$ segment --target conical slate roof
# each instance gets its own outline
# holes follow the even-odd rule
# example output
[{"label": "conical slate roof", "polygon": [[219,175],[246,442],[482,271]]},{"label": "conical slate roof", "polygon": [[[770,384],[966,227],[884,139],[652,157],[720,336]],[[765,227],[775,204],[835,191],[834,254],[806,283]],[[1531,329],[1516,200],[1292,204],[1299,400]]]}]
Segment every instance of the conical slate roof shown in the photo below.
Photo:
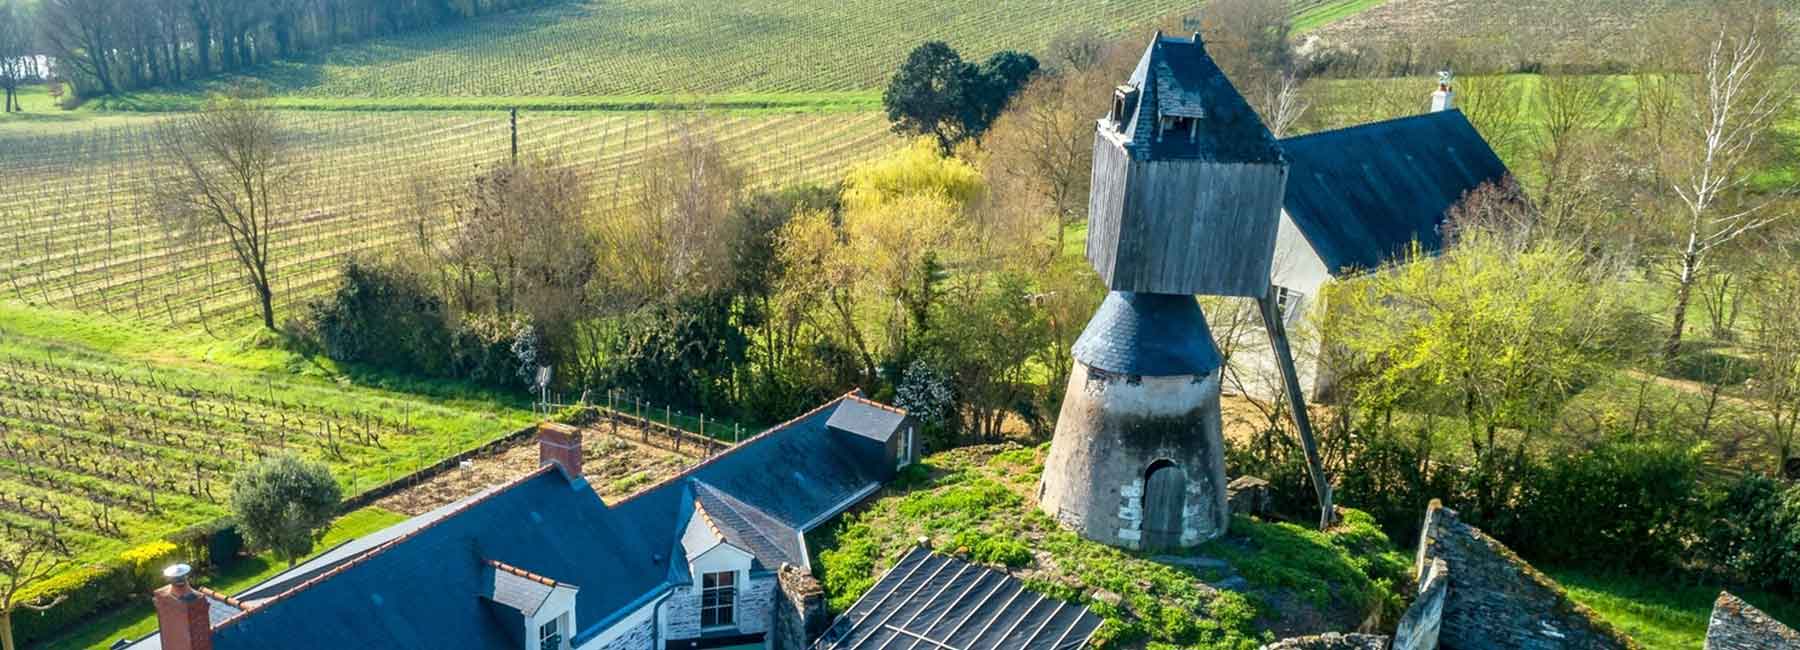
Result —
[{"label": "conical slate roof", "polygon": [[1155,294],[1114,291],[1108,295],[1073,347],[1073,357],[1088,366],[1115,373],[1144,376],[1172,376],[1205,375],[1217,370],[1222,361],[1196,299],[1190,295]]},{"label": "conical slate roof", "polygon": [[[1134,159],[1195,159],[1231,163],[1276,163],[1282,159],[1282,152],[1271,132],[1208,54],[1198,33],[1191,38],[1165,37],[1158,31],[1144,53],[1126,85],[1137,90],[1137,98],[1126,109],[1116,125]],[[1159,116],[1198,119],[1198,131],[1192,140],[1184,133],[1167,133],[1159,140],[1156,135]]]}]

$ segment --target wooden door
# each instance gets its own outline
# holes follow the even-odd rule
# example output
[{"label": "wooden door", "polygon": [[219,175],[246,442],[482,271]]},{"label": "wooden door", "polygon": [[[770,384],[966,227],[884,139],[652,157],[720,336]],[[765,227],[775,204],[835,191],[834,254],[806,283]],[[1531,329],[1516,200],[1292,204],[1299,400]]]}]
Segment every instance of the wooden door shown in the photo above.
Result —
[{"label": "wooden door", "polygon": [[1182,532],[1186,482],[1185,473],[1180,467],[1167,461],[1158,461],[1151,465],[1146,475],[1143,509],[1143,541],[1145,550],[1166,549],[1179,547]]}]

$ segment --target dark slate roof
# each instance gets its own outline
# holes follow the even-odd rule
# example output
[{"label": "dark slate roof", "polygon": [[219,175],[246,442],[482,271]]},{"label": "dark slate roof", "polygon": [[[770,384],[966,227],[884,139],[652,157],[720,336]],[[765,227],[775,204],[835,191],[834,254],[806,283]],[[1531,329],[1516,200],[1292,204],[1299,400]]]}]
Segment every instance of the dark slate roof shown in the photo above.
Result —
[{"label": "dark slate roof", "polygon": [[634,524],[607,507],[584,481],[573,481],[547,466],[387,546],[341,566],[323,578],[264,602],[247,614],[215,630],[215,650],[420,647],[511,648],[516,645],[510,632],[492,623],[481,595],[493,589],[488,558],[541,575],[554,575],[572,584],[596,585],[578,596],[576,619],[591,625],[664,584],[669,556],[658,558],[631,532]]},{"label": "dark slate roof", "polygon": [[1460,111],[1449,110],[1294,137],[1280,141],[1290,164],[1284,203],[1285,211],[1334,275],[1373,269],[1406,253],[1415,239],[1427,253],[1436,253],[1443,245],[1441,229],[1449,210],[1468,192],[1486,183],[1498,183],[1509,176],[1507,168]]},{"label": "dark slate roof", "polygon": [[1108,295],[1073,347],[1073,357],[1086,365],[1115,373],[1145,376],[1206,375],[1220,367],[1221,359],[1196,299],[1192,296],[1114,291]]},{"label": "dark slate roof", "polygon": [[648,547],[678,551],[681,527],[689,518],[695,498],[688,479],[700,481],[749,505],[780,524],[802,532],[839,513],[876,489],[892,475],[885,462],[871,464],[869,455],[860,453],[854,436],[828,428],[830,417],[848,400],[841,398],[742,443],[730,452],[713,457],[676,478],[622,500],[613,507],[630,520],[645,523],[638,529]]},{"label": "dark slate roof", "polygon": [[[545,466],[517,480],[334,549],[240,595],[257,595],[246,611],[215,602],[215,650],[287,650],[404,648],[515,649],[520,641],[496,598],[513,602],[514,588],[532,589],[495,576],[492,561],[580,588],[577,598],[578,641],[600,631],[618,615],[689,579],[678,542],[702,489],[725,512],[735,515],[734,534],[760,534],[769,537],[768,558],[805,556],[797,535],[866,497],[891,476],[893,468],[860,451],[868,445],[857,435],[831,429],[826,423],[846,398],[841,398],[753,438],[637,496],[610,507],[582,480]],[[160,639],[154,634],[129,646],[133,650],[160,650]]]},{"label": "dark slate roof", "polygon": [[[1126,84],[1138,90],[1137,100],[1127,108],[1128,114],[1115,125],[1135,159],[1200,159],[1214,162],[1275,163],[1281,159],[1281,150],[1268,129],[1207,53],[1197,33],[1190,40],[1156,33]],[[1197,135],[1191,143],[1186,134],[1168,133],[1159,141],[1156,137],[1158,114],[1199,118]]]},{"label": "dark slate roof", "polygon": [[527,617],[532,617],[554,592],[556,585],[555,581],[523,575],[511,567],[492,562],[484,563],[482,584],[488,588],[482,596],[496,603],[510,607]]},{"label": "dark slate roof", "polygon": [[727,542],[751,553],[764,568],[771,570],[777,569],[784,563],[800,567],[806,567],[804,543],[799,531],[778,521],[760,510],[700,481],[695,481],[693,488],[700,508]]},{"label": "dark slate roof", "polygon": [[434,523],[451,513],[457,512],[468,503],[482,499],[502,487],[497,485],[486,488],[475,494],[413,517],[394,525],[345,542],[258,584],[236,594],[236,600],[253,602],[276,596],[306,581],[355,559],[379,547]]},{"label": "dark slate roof", "polygon": [[902,428],[906,415],[905,411],[859,398],[851,397],[845,399],[835,410],[827,422],[827,426],[885,443]]},{"label": "dark slate roof", "polygon": [[1084,647],[1103,621],[1082,605],[1051,598],[1024,588],[1022,582],[1007,575],[959,560],[934,554],[921,546],[910,551],[834,623],[813,646],[814,650],[878,650],[893,642],[917,650],[1072,650]]}]

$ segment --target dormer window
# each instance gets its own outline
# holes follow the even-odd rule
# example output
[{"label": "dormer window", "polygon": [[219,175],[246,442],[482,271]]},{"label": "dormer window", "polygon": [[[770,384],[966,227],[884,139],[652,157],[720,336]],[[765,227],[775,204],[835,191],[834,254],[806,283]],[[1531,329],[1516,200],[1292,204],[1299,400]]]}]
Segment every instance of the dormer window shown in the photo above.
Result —
[{"label": "dormer window", "polygon": [[1158,124],[1158,140],[1169,134],[1184,134],[1190,143],[1197,139],[1197,133],[1198,119],[1192,117],[1176,115],[1161,115]]},{"label": "dormer window", "polygon": [[1107,118],[1117,127],[1122,129],[1131,116],[1131,111],[1135,108],[1137,89],[1129,85],[1122,85],[1115,88],[1112,109]]}]

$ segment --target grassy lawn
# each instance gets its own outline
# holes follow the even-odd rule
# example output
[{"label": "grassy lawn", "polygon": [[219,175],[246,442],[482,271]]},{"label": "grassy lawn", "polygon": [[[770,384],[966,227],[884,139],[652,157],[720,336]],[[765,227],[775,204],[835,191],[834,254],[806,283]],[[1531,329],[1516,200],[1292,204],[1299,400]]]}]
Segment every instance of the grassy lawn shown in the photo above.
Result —
[{"label": "grassy lawn", "polygon": [[[155,615],[148,598],[132,606],[97,618],[56,639],[41,645],[38,650],[104,650],[121,637],[135,639],[156,631]],[[377,507],[370,506],[347,514],[335,521],[315,548],[322,551],[405,520],[405,516]],[[202,580],[201,584],[221,593],[232,594],[268,579],[286,569],[286,565],[269,553],[242,559],[226,571]]]},{"label": "grassy lawn", "polygon": [[[1712,604],[1723,587],[1715,584],[1693,585],[1681,584],[1656,576],[1603,573],[1570,569],[1545,569],[1566,588],[1572,598],[1590,607],[1645,646],[1646,650],[1692,650],[1703,645]],[[1800,602],[1764,593],[1731,589],[1734,593],[1779,620],[1791,625],[1800,624]]]},{"label": "grassy lawn", "polygon": [[1041,593],[1087,605],[1106,621],[1096,639],[1098,648],[1175,646],[1224,650],[1253,649],[1275,637],[1354,628],[1376,610],[1391,610],[1399,604],[1396,586],[1410,563],[1362,513],[1353,512],[1346,525],[1328,533],[1236,516],[1226,536],[1185,553],[1162,555],[1128,551],[1086,540],[1061,527],[1038,509],[1033,496],[1047,448],[1006,445],[952,449],[929,456],[875,501],[814,532],[808,540],[832,609],[844,610],[921,537],[930,539],[934,549],[984,564],[1003,566]]}]

